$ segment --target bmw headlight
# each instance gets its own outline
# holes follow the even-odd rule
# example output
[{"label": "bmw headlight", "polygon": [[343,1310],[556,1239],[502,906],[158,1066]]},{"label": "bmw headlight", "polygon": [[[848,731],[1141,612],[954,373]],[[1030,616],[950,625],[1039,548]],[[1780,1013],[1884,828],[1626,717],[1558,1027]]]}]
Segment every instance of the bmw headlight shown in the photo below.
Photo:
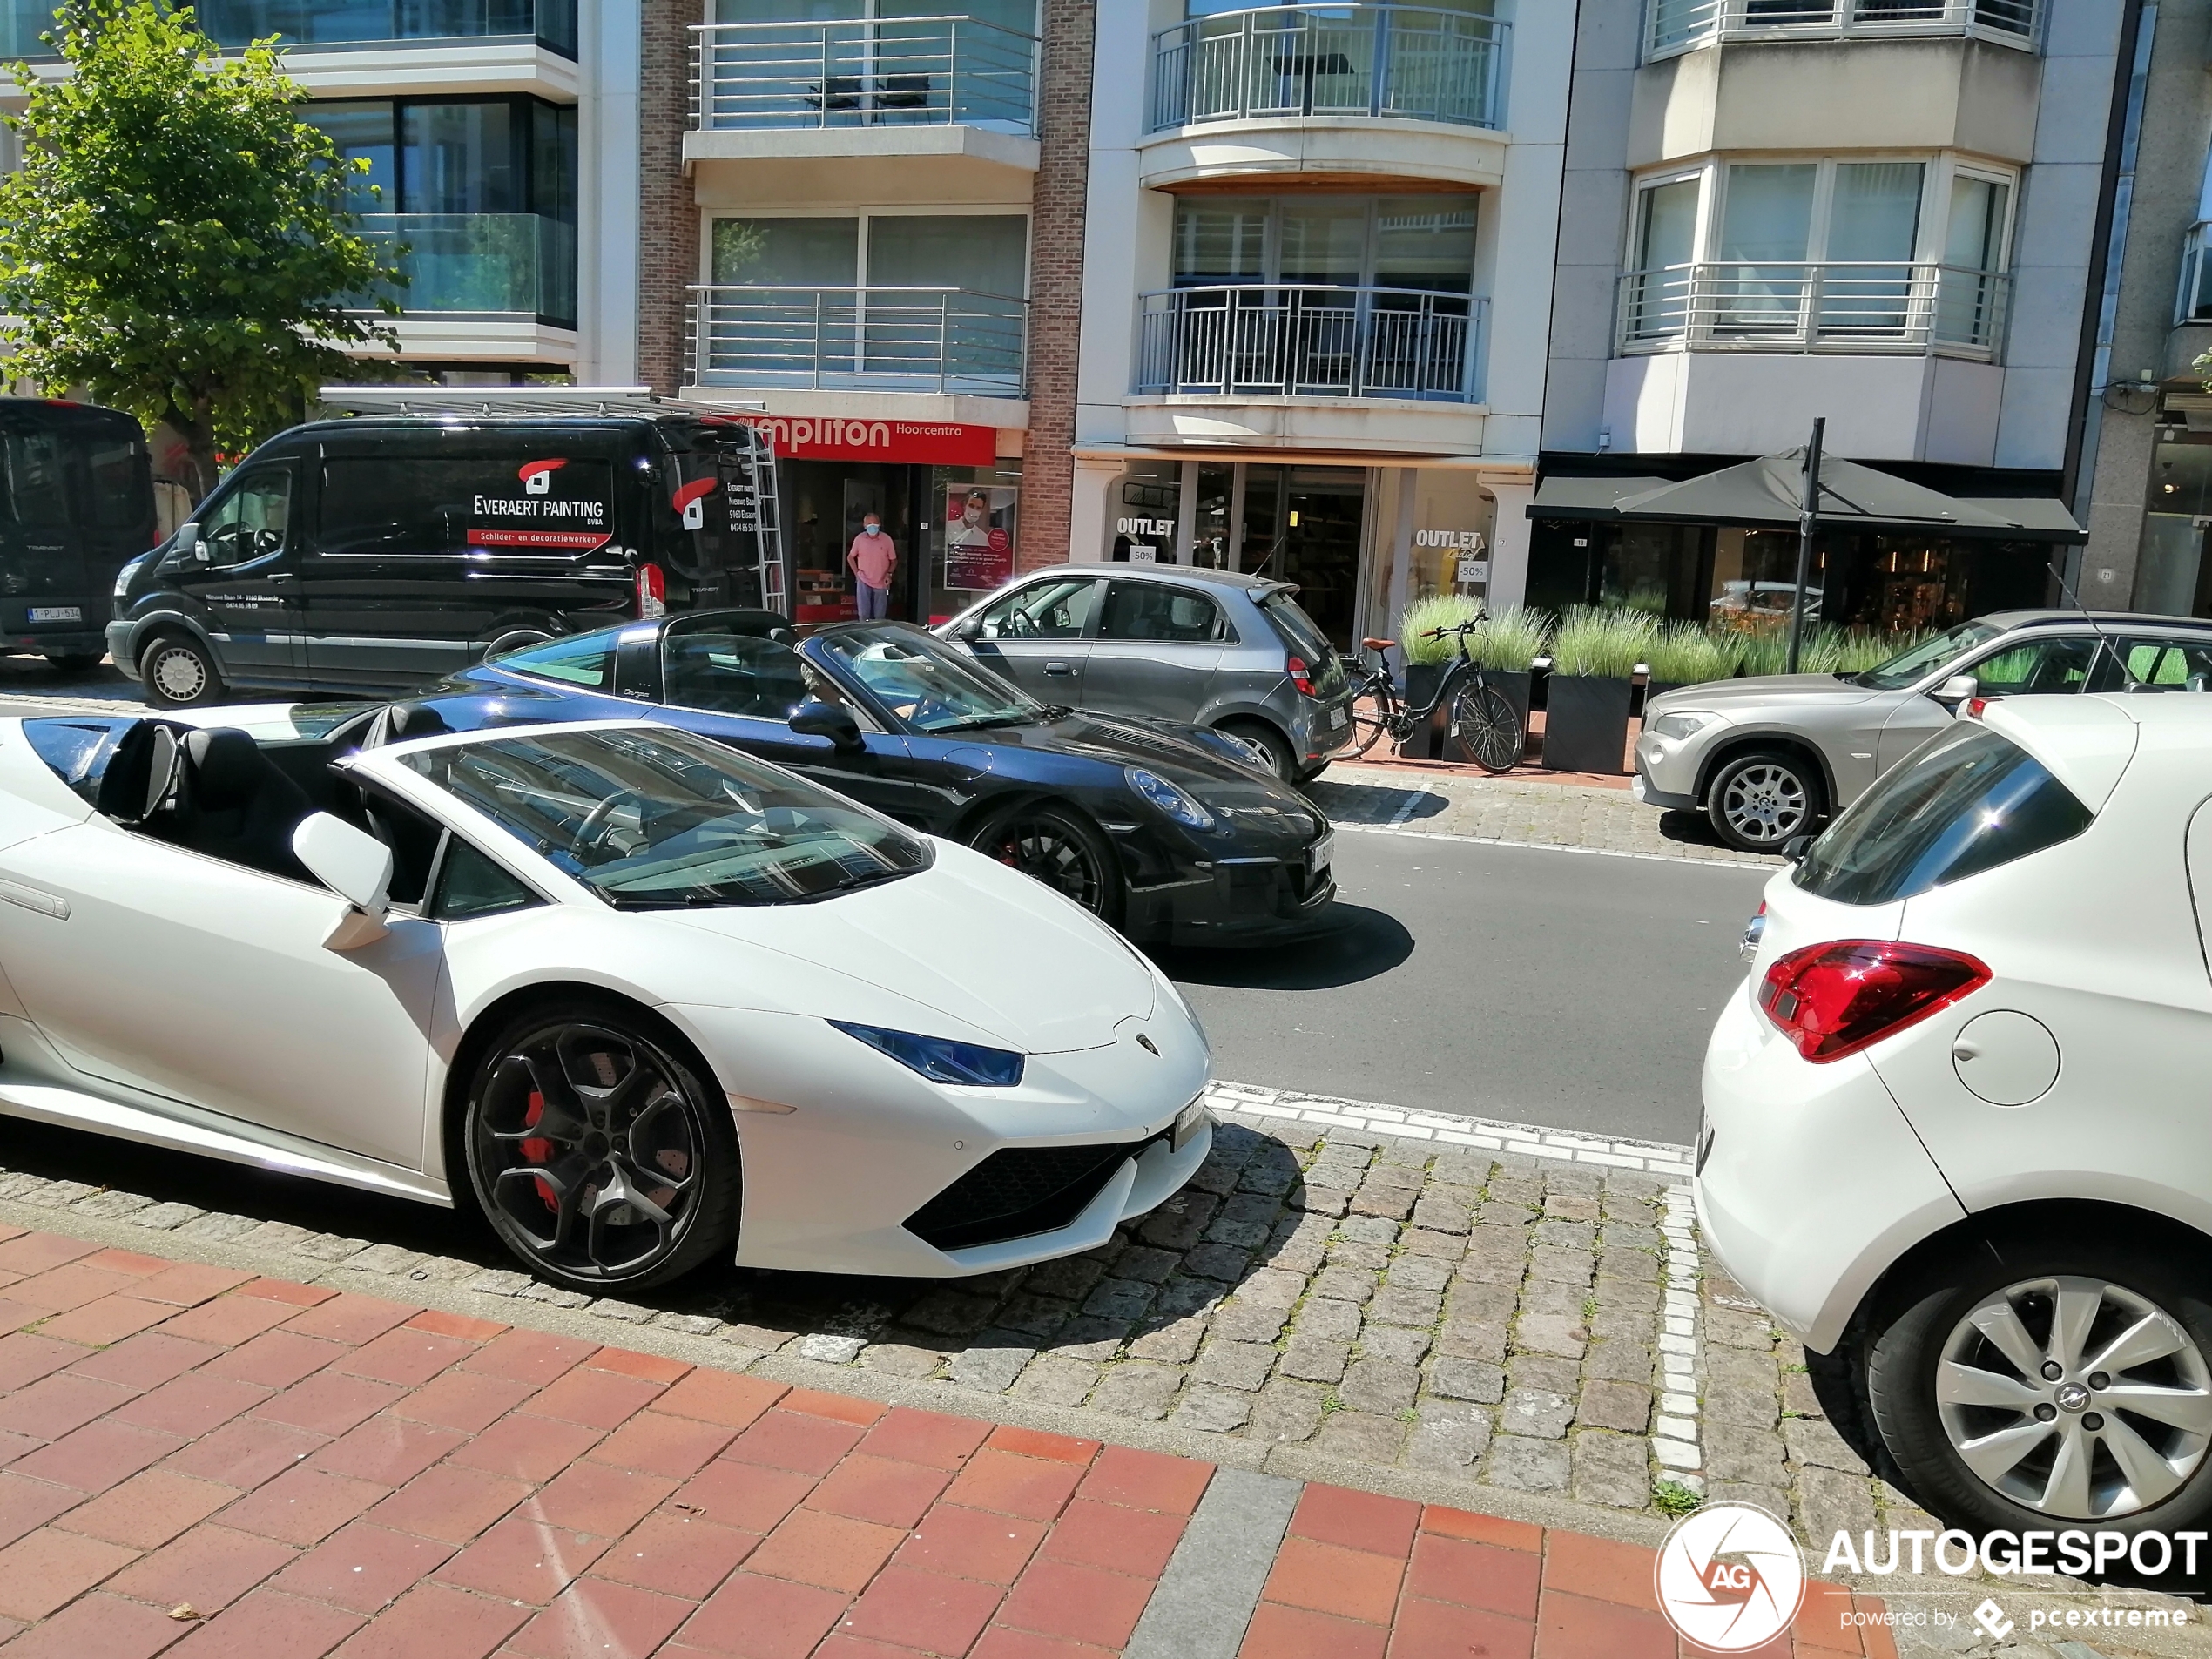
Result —
[{"label": "bmw headlight", "polygon": [[1124,772],[1126,781],[1133,790],[1173,821],[1192,829],[1204,830],[1213,827],[1215,820],[1208,810],[1178,786],[1153,772],[1140,767],[1128,767]]},{"label": "bmw headlight", "polygon": [[119,605],[128,598],[130,588],[149,556],[142,555],[121,565],[118,572],[112,595],[113,601]]},{"label": "bmw headlight", "polygon": [[1653,734],[1662,738],[1681,739],[1689,738],[1721,718],[1717,714],[1708,711],[1686,711],[1663,713],[1652,721],[1649,728]]},{"label": "bmw headlight", "polygon": [[935,1082],[968,1086],[1011,1088],[1019,1085],[1023,1074],[1024,1057],[1022,1054],[957,1041],[833,1020],[830,1024]]}]

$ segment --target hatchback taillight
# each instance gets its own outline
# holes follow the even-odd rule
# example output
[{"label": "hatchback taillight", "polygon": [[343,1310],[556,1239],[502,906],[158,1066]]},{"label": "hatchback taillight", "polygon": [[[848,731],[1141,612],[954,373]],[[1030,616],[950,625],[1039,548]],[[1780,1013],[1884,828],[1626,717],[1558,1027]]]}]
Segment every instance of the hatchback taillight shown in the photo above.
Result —
[{"label": "hatchback taillight", "polygon": [[636,586],[637,614],[641,618],[658,617],[666,614],[664,572],[657,564],[647,563],[640,566],[637,571]]},{"label": "hatchback taillight", "polygon": [[1300,694],[1310,698],[1315,695],[1315,688],[1307,665],[1302,658],[1297,656],[1291,656],[1286,659],[1285,669],[1295,688]]},{"label": "hatchback taillight", "polygon": [[1846,941],[1808,946],[1777,959],[1768,970],[1757,995],[1759,1007],[1807,1061],[1832,1062],[1897,1033],[1970,994],[1991,978],[1990,969],[1970,955],[1933,948],[1873,941]]}]

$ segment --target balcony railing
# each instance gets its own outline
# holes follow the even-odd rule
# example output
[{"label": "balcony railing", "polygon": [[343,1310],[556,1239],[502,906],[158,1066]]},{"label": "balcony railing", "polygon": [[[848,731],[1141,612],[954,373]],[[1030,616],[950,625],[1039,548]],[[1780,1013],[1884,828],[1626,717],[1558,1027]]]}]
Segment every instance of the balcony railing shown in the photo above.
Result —
[{"label": "balcony railing", "polygon": [[1149,131],[1238,119],[1323,115],[1386,116],[1488,128],[1502,126],[1508,24],[1492,18],[1399,4],[1351,4],[1273,7],[1197,18],[1153,37]]},{"label": "balcony railing", "polygon": [[1028,302],[1022,299],[959,289],[902,287],[782,288],[764,287],[701,286],[692,287],[687,331],[687,383],[698,386],[944,393],[1019,397],[1024,386]]},{"label": "balcony railing", "polygon": [[1036,39],[972,17],[947,16],[851,22],[694,25],[692,32],[690,125],[695,129],[741,130],[928,125],[970,125],[1027,134],[1033,132]]},{"label": "balcony railing", "polygon": [[1628,273],[1620,280],[1618,351],[1622,354],[1674,349],[1802,353],[1935,354],[1993,358],[2002,343],[2011,280],[2000,273],[1932,263],[1829,262],[1825,263],[1705,262]]},{"label": "balcony railing", "polygon": [[1401,398],[1460,402],[1478,401],[1478,362],[1487,300],[1429,291],[1318,285],[1252,285],[1183,288],[1143,295],[1135,390],[1143,395],[1171,394]]},{"label": "balcony railing", "polygon": [[[282,44],[300,51],[395,42],[488,38],[533,38],[543,46],[572,58],[577,55],[577,0],[202,0],[194,11],[201,28],[225,48],[242,48],[255,39],[280,35]],[[0,58],[52,59],[57,54],[38,38],[55,29],[53,0],[0,0]]]},{"label": "balcony railing", "polygon": [[449,314],[518,315],[559,327],[576,327],[577,240],[575,226],[544,216],[522,214],[413,214],[361,215],[361,233],[386,247],[404,246],[395,261],[410,283],[395,294],[408,315]]},{"label": "balcony railing", "polygon": [[2038,38],[2043,0],[1650,0],[1646,57],[1661,57],[1723,40],[1761,41],[1973,35],[2032,50]]}]

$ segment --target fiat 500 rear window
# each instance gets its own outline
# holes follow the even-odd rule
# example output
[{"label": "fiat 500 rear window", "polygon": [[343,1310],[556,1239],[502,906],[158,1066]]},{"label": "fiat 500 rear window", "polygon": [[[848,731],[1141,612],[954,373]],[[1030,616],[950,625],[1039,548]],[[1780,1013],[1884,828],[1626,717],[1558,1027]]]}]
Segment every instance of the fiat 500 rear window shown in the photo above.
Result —
[{"label": "fiat 500 rear window", "polygon": [[1925,745],[1849,807],[1814,844],[1794,873],[1795,885],[1817,896],[1853,905],[1878,905],[1903,900],[2027,856],[2079,835],[2090,826],[2094,813],[2031,754],[1986,726],[1962,724]]}]

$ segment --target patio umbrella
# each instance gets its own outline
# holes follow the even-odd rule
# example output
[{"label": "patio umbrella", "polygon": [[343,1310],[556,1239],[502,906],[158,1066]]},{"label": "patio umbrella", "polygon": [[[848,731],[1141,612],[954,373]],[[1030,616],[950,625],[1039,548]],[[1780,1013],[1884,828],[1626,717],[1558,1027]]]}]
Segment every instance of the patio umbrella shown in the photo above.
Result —
[{"label": "patio umbrella", "polygon": [[[1710,523],[1774,529],[1797,529],[1804,509],[1804,447],[1801,447],[1616,500],[1614,511],[1618,519]],[[1817,516],[1823,525],[1868,530],[1942,530],[1954,535],[2011,536],[2027,529],[2047,535],[2040,526],[2000,514],[2000,502],[1969,502],[1849,460],[1824,455],[1820,463],[1820,489]]]}]

